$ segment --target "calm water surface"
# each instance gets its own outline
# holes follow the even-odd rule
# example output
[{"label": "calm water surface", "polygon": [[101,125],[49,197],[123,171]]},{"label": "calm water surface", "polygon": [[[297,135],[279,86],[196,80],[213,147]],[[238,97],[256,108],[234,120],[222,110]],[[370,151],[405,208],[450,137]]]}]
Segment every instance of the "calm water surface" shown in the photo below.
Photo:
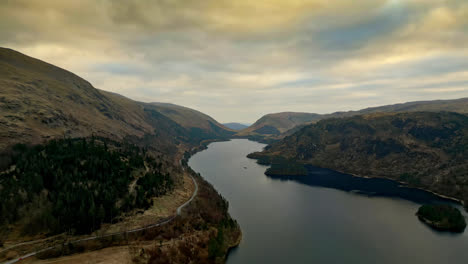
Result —
[{"label": "calm water surface", "polygon": [[373,263],[468,263],[468,232],[461,234],[451,234],[434,231],[420,222],[414,214],[422,202],[445,202],[425,192],[398,187],[394,182],[376,179],[362,179],[326,170],[309,167],[309,179],[274,179],[263,175],[267,167],[256,164],[255,160],[245,158],[248,153],[260,150],[266,145],[242,139],[237,139],[227,142],[218,142],[210,144],[208,149],[194,155],[189,161],[189,165],[211,183],[229,201],[231,214],[239,223],[243,232],[243,239],[239,247],[230,252],[227,263]]}]

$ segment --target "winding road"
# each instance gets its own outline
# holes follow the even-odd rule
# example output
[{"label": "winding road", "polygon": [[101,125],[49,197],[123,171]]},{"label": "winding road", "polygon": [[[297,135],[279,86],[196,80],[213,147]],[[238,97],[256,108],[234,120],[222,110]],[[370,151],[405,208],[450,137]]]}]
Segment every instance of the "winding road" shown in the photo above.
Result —
[{"label": "winding road", "polygon": [[[195,189],[190,199],[183,204],[178,207],[176,211],[176,214],[172,216],[161,222],[150,225],[140,228],[130,230],[126,231],[112,233],[100,236],[93,236],[86,238],[76,240],[67,242],[68,243],[74,243],[92,240],[111,236],[116,235],[127,234],[149,229],[152,228],[164,225],[174,220],[177,216],[181,215],[182,209],[188,205],[195,197],[198,193],[198,185],[194,177],[190,175],[195,187]],[[40,250],[33,252],[27,254],[3,263],[4,264],[9,264],[16,263],[29,257],[33,256],[37,254],[57,247],[62,246],[62,244],[60,244]],[[17,244],[8,248],[3,250],[4,251],[21,245],[30,244],[44,240],[45,239],[30,241]]]}]

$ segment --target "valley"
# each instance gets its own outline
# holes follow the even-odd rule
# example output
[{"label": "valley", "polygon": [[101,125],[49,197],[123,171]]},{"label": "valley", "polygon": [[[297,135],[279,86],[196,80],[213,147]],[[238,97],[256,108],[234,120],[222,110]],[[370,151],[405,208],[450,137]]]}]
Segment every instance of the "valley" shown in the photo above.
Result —
[{"label": "valley", "polygon": [[[327,114],[287,112],[265,115],[248,127],[238,123],[220,123],[204,113],[182,106],[166,103],[134,101],[118,94],[96,89],[87,81],[65,70],[9,49],[0,48],[0,147],[0,197],[3,202],[0,208],[0,261],[7,263],[22,261],[29,263],[78,263],[90,258],[106,263],[116,262],[119,257],[127,263],[222,263],[226,261],[230,263],[249,263],[268,259],[272,263],[283,263],[286,255],[297,254],[297,260],[324,261],[330,257],[327,250],[336,240],[348,241],[357,234],[348,237],[344,228],[329,240],[314,227],[324,227],[331,218],[335,219],[333,227],[347,225],[359,230],[365,227],[352,221],[355,210],[366,216],[369,228],[361,238],[361,245],[354,249],[339,245],[346,252],[340,256],[358,261],[361,251],[368,250],[374,233],[381,226],[396,228],[394,221],[404,226],[403,231],[436,244],[449,243],[452,248],[446,250],[464,260],[457,247],[467,244],[465,232],[459,237],[444,237],[438,233],[427,233],[426,227],[415,221],[415,206],[425,203],[448,204],[459,207],[456,202],[467,204],[468,190],[467,159],[468,139],[467,98],[441,101],[415,102]],[[278,235],[295,242],[291,246],[281,249],[265,240],[281,225],[286,225],[285,233]],[[310,245],[322,248],[323,255],[304,247],[312,236],[322,237],[326,243],[319,246],[316,241]],[[317,214],[302,214],[308,207],[293,204],[316,200],[324,202],[313,209]],[[409,242],[408,237],[399,232],[387,240]],[[361,207],[369,207],[388,217],[388,221],[375,216],[371,211],[362,211]],[[401,248],[393,247],[399,254],[393,260],[410,259]],[[260,229],[263,217],[273,211],[271,222]],[[303,218],[289,223],[284,211]],[[349,209],[330,201],[346,199]],[[253,197],[256,187],[267,198]],[[382,253],[378,250],[368,263],[375,262]],[[278,252],[269,256],[256,254],[265,251]],[[433,250],[426,244],[419,249],[429,252]],[[300,235],[303,229],[308,230],[307,238]],[[281,207],[279,211],[271,205],[272,201]],[[433,255],[433,260],[442,259],[443,255]],[[311,226],[304,221],[319,221]],[[316,188],[327,188],[323,193]],[[254,143],[248,139],[269,144]],[[236,177],[243,177],[241,184]],[[422,261],[419,255],[414,260]]]},{"label": "valley", "polygon": [[5,0],[0,5],[0,264],[40,263],[139,264],[285,264],[321,263],[408,264],[468,264],[468,46],[468,0],[373,0],[339,1],[305,0],[284,1],[218,0],[92,0],[70,1],[44,0]]}]

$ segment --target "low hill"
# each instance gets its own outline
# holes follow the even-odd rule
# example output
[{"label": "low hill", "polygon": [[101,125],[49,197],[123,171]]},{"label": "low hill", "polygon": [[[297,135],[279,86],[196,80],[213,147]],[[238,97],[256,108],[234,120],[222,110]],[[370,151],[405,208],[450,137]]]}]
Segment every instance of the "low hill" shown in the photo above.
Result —
[{"label": "low hill", "polygon": [[120,95],[95,89],[89,82],[70,72],[42,61],[30,57],[10,49],[0,48],[0,147],[3,149],[16,143],[41,143],[53,138],[73,137],[86,137],[93,135],[116,139],[130,138],[134,140],[152,137],[146,141],[164,151],[174,151],[174,147],[182,142],[191,143],[209,138],[224,137],[233,133],[208,116],[192,109],[166,104],[148,104],[134,101]]},{"label": "low hill", "polygon": [[249,125],[233,122],[229,123],[225,123],[223,124],[224,126],[233,130],[238,130],[236,131],[240,130],[245,129],[249,127]]},{"label": "low hill", "polygon": [[351,117],[326,119],[304,127],[298,131],[280,141],[274,143],[267,147],[265,151],[250,156],[255,158],[277,157],[302,163],[306,163],[343,172],[362,176],[385,177],[400,181],[406,182],[413,186],[420,187],[445,195],[468,201],[468,115],[448,112],[412,112],[410,113],[382,113]]}]

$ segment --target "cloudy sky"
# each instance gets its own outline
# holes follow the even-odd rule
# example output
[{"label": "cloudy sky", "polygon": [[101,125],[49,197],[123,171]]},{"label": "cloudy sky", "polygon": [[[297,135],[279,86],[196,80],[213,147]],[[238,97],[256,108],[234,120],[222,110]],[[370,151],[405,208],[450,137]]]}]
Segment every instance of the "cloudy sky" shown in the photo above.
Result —
[{"label": "cloudy sky", "polygon": [[11,48],[67,69],[85,78],[98,88],[119,93],[135,100],[169,102],[194,108],[210,115],[220,121],[252,122],[268,112],[294,111],[323,113],[417,100],[450,99],[468,96],[468,1],[464,0],[257,0],[137,0],[131,1],[99,0],[66,1],[60,0],[2,0],[0,8],[0,46]]}]

